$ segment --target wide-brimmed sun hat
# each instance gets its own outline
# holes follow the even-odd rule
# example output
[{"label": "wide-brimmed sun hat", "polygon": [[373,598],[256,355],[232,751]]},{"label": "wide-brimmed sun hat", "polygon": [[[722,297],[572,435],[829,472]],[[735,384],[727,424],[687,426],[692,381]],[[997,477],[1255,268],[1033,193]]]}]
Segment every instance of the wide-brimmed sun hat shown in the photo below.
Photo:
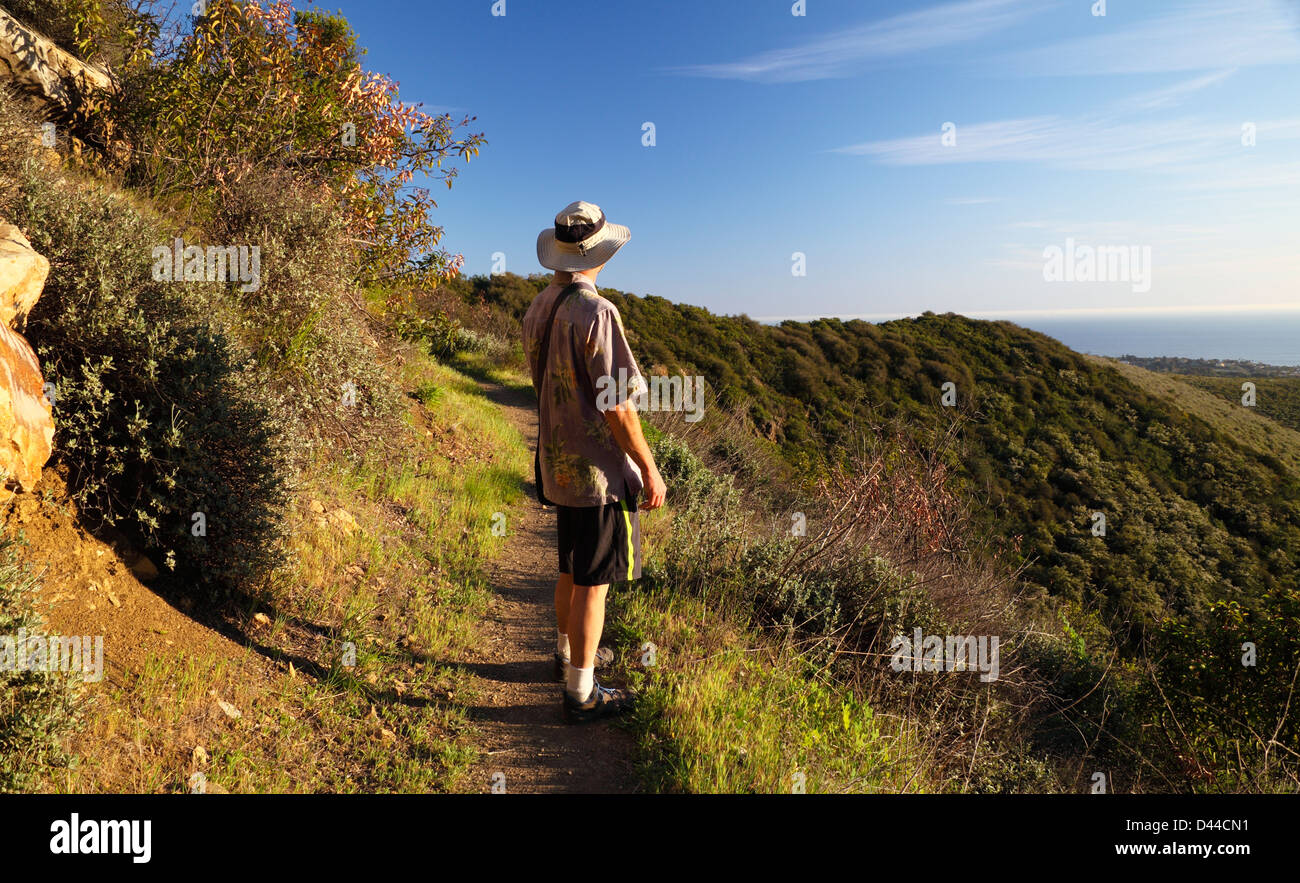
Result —
[{"label": "wide-brimmed sun hat", "polygon": [[583,201],[577,201],[564,208],[555,218],[555,226],[542,231],[537,238],[537,253],[539,262],[548,269],[570,272],[592,269],[605,263],[631,238],[628,227],[608,222],[599,206]]}]

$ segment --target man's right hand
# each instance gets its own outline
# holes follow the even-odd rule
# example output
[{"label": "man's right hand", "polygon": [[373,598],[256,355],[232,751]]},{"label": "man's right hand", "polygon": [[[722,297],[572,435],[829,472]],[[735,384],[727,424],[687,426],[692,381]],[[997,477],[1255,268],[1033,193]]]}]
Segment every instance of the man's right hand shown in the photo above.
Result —
[{"label": "man's right hand", "polygon": [[665,503],[666,485],[658,470],[649,447],[644,438],[638,413],[632,401],[627,400],[604,412],[604,416],[618,445],[631,459],[642,474],[646,499],[640,504],[639,509],[646,510],[657,509]]},{"label": "man's right hand", "polygon": [[638,506],[642,510],[651,510],[659,508],[664,504],[666,495],[666,485],[657,469],[652,467],[645,483],[646,499]]}]

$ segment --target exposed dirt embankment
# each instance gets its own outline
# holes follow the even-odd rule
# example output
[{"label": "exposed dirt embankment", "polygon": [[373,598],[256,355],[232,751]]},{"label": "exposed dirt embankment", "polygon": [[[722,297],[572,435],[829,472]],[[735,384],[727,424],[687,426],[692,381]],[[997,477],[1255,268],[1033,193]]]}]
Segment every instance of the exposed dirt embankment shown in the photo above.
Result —
[{"label": "exposed dirt embankment", "polygon": [[97,537],[79,524],[67,499],[63,481],[53,468],[44,470],[39,493],[6,494],[0,517],[8,531],[26,540],[18,555],[40,579],[43,589],[36,601],[50,635],[104,636],[104,681],[111,684],[125,685],[124,676],[140,673],[151,656],[182,654],[219,657],[245,662],[269,671],[269,664],[260,656],[247,654],[243,647],[198,622],[153,591],[140,577],[151,580],[158,574],[153,563],[114,539]]}]

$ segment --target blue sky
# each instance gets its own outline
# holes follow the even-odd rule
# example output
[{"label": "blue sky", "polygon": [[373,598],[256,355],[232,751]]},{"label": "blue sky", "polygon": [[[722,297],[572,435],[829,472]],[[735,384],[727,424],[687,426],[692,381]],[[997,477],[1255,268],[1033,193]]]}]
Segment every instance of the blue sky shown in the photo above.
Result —
[{"label": "blue sky", "polygon": [[[951,310],[971,315],[1066,310],[1233,309],[1300,304],[1300,3],[1291,0],[1108,0],[1104,17],[1093,15],[1094,0],[962,0],[946,3],[806,0],[806,16],[792,16],[793,0],[610,2],[506,0],[506,16],[492,16],[492,0],[417,3],[367,1],[320,4],[341,10],[358,33],[368,67],[398,79],[403,98],[452,115],[474,114],[489,143],[448,190],[434,191],[447,249],[465,255],[467,273],[487,273],[497,251],[513,273],[536,272],[535,236],[572,199],[595,201],[634,235],[602,275],[601,284],[754,317],[837,315],[887,316]],[[1149,287],[1126,281],[1044,281],[1045,248],[1079,245],[1150,249]],[[792,275],[793,253],[806,254],[806,276]],[[655,124],[656,146],[643,146],[643,123]],[[954,124],[955,143],[943,143],[944,123]]]}]

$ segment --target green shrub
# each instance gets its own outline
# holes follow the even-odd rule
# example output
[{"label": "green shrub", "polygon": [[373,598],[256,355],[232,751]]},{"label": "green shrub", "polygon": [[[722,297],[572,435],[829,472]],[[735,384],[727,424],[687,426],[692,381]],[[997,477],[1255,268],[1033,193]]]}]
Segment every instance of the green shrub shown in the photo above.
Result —
[{"label": "green shrub", "polygon": [[261,257],[261,286],[250,293],[234,288],[225,293],[227,325],[254,356],[264,383],[259,395],[285,428],[285,452],[296,466],[304,466],[319,447],[345,435],[354,450],[384,437],[403,411],[402,394],[375,355],[382,348],[362,307],[355,283],[356,256],[348,246],[349,235],[340,212],[281,172],[250,179],[240,191],[222,204],[208,223],[217,242],[259,246]]},{"label": "green shrub", "polygon": [[684,441],[653,426],[649,426],[646,438],[652,446],[652,454],[665,482],[682,497],[689,497],[694,486],[703,483],[707,484],[714,480],[713,474]]},{"label": "green shrub", "polygon": [[[8,670],[0,666],[0,793],[28,789],[40,774],[67,761],[61,739],[79,720],[82,708],[74,680],[64,673]],[[40,633],[43,623],[33,611],[30,596],[38,584],[29,572],[15,562],[12,554],[14,539],[4,532],[4,525],[0,522],[0,636],[16,637],[21,628],[28,634]]]},{"label": "green shrub", "polygon": [[[1061,786],[1049,756],[1033,737],[1045,710],[1040,673],[1017,666],[1013,683],[984,684],[973,673],[918,677],[891,671],[888,662],[892,637],[921,628],[925,634],[999,635],[1004,673],[1016,665],[1011,659],[1025,631],[1018,602],[998,576],[965,550],[965,515],[947,490],[945,470],[916,458],[900,445],[879,445],[880,454],[833,473],[798,503],[806,518],[807,536],[792,536],[788,510],[737,489],[733,475],[710,468],[690,443],[657,429],[651,447],[669,488],[670,537],[657,539],[646,570],[646,589],[669,597],[694,596],[741,625],[752,625],[772,635],[812,667],[878,710],[900,715],[923,732],[935,787],[956,790],[1058,790]],[[702,434],[698,440],[714,446],[715,438]]]},{"label": "green shrub", "polygon": [[449,360],[457,354],[461,328],[458,323],[443,313],[437,313],[427,316],[398,318],[395,331],[404,339],[423,344],[431,355],[445,361]]},{"label": "green shrub", "polygon": [[464,327],[459,320],[440,310],[423,315],[401,315],[395,321],[395,331],[404,339],[422,344],[432,356],[447,363],[460,355],[486,355],[493,359],[503,361],[509,358],[510,349],[506,342],[490,332],[477,331]]},{"label": "green shrub", "polygon": [[24,170],[36,152],[37,122],[20,104],[18,99],[7,85],[0,84],[0,217],[8,220],[25,174]]},{"label": "green shrub", "polygon": [[[267,408],[258,402],[259,379],[225,333],[211,321],[223,295],[219,283],[165,283],[152,279],[152,248],[173,239],[117,193],[97,185],[72,186],[35,171],[29,162],[12,220],[27,231],[35,249],[49,259],[52,268],[43,295],[28,319],[27,334],[37,351],[47,379],[55,384],[55,459],[67,466],[75,502],[90,522],[117,525],[172,566],[180,565],[202,582],[226,582],[263,573],[277,562],[278,514],[284,502],[283,479],[278,472],[277,433]],[[206,536],[198,535],[198,512],[206,522]]]},{"label": "green shrub", "polygon": [[485,355],[495,360],[503,359],[509,351],[509,347],[500,339],[490,334],[462,327],[459,331],[457,337],[457,349],[458,353]]},{"label": "green shrub", "polygon": [[1231,600],[1212,603],[1204,619],[1191,623],[1168,617],[1152,640],[1149,657],[1158,662],[1160,676],[1142,680],[1134,700],[1134,717],[1144,724],[1134,738],[1145,736],[1147,756],[1164,760],[1163,768],[1181,773],[1180,787],[1188,789],[1246,791],[1295,790],[1300,783],[1300,765],[1292,749],[1300,745],[1300,717],[1296,713],[1296,691],[1300,670],[1300,589],[1274,593],[1252,608]]}]

